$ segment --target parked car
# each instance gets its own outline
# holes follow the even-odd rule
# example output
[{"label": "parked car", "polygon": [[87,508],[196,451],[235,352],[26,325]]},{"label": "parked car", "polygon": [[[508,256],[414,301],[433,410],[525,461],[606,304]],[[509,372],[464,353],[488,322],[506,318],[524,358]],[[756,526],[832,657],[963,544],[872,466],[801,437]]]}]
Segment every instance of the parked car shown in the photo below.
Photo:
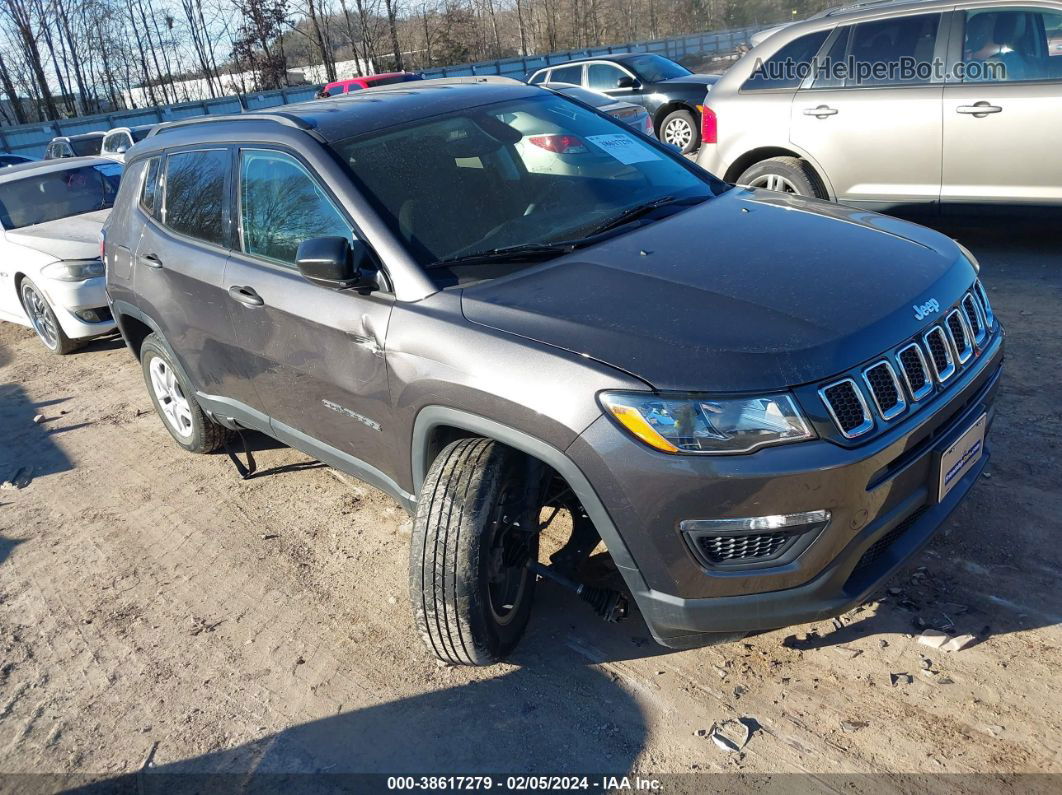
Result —
[{"label": "parked car", "polygon": [[155,125],[140,125],[132,127],[121,127],[113,128],[106,133],[102,141],[100,154],[105,157],[124,162],[125,152],[132,147],[134,143],[144,139]]},{"label": "parked car", "polygon": [[961,2],[927,1],[871,4],[841,9],[783,28],[745,55],[711,90],[705,111],[698,164],[728,181],[840,201],[873,209],[943,205],[1062,203],[1062,162],[1057,155],[1058,130],[1062,129],[1062,51],[1051,51],[1051,32],[1062,27],[1062,4],[1019,0]]},{"label": "parked car", "polygon": [[423,79],[422,75],[406,72],[393,72],[353,78],[331,82],[325,85],[318,94],[318,98],[328,98],[365,89],[421,80]]},{"label": "parked car", "polygon": [[101,158],[67,158],[0,169],[0,319],[32,327],[50,352],[67,355],[88,339],[114,331],[114,324],[106,298],[99,235],[116,195],[122,170],[121,165]]},{"label": "parked car", "polygon": [[[621,619],[631,596],[655,639],[676,648],[702,644],[729,633],[821,620],[859,605],[926,543],[977,480],[987,461],[986,437],[1003,358],[1003,336],[970,254],[942,234],[892,218],[790,195],[728,186],[668,147],[562,95],[515,83],[427,81],[416,86],[379,89],[346,100],[184,121],[148,137],[134,149],[104,239],[110,305],[168,433],[188,452],[214,451],[240,429],[256,429],[383,489],[414,515],[408,581],[417,628],[430,649],[444,661],[485,665],[510,653],[525,629],[538,576],[574,590],[607,620]],[[518,117],[561,122],[562,133],[626,166],[619,178],[537,173],[522,162]],[[627,586],[624,592],[587,580],[583,565],[602,540]],[[543,563],[538,536],[555,508],[570,516],[571,537]]]},{"label": "parked car", "polygon": [[652,119],[643,106],[615,99],[605,94],[575,86],[557,83],[545,83],[541,86],[578,100],[614,117],[641,132],[651,136],[656,135]]},{"label": "parked car", "polygon": [[69,136],[57,136],[50,141],[46,149],[45,160],[76,157],[95,156],[100,155],[103,140],[105,133],[101,131]]},{"label": "parked car", "polygon": [[5,168],[11,166],[34,162],[33,158],[20,155],[5,153],[0,153],[0,168]]},{"label": "parked car", "polygon": [[631,53],[577,60],[541,69],[532,74],[528,82],[532,84],[561,83],[576,85],[606,94],[612,98],[642,105],[652,117],[657,137],[687,153],[696,150],[700,142],[699,130],[700,112],[707,91],[718,79],[718,75],[699,75],[674,62],[655,54]]}]

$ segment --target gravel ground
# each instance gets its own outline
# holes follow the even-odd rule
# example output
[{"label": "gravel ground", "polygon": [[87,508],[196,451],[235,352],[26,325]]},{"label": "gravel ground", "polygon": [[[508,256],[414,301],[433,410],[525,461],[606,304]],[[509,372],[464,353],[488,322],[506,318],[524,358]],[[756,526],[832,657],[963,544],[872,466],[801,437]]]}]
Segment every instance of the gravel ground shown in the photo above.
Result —
[{"label": "gravel ground", "polygon": [[[50,357],[27,329],[0,323],[0,479],[16,478],[20,487],[0,491],[0,772],[75,773],[106,779],[136,773],[150,756],[153,771],[387,772],[588,771],[653,774],[703,771],[808,773],[829,789],[829,774],[1062,772],[1062,588],[1059,364],[1062,359],[1062,247],[1056,231],[989,224],[950,231],[979,255],[991,297],[1009,332],[1007,370],[991,440],[994,454],[986,475],[925,553],[876,600],[837,621],[798,627],[694,651],[670,652],[655,646],[637,615],[623,625],[600,624],[583,605],[547,583],[542,584],[529,632],[511,663],[483,670],[437,666],[414,631],[405,593],[409,521],[393,500],[290,449],[259,440],[262,477],[243,482],[224,455],[193,457],[174,446],[152,409],[137,365],[118,341],[104,341],[68,358]],[[912,635],[918,622],[951,624],[979,641],[961,652],[943,652],[918,645]],[[744,717],[755,730],[741,753],[725,753],[703,735],[715,722]]]}]

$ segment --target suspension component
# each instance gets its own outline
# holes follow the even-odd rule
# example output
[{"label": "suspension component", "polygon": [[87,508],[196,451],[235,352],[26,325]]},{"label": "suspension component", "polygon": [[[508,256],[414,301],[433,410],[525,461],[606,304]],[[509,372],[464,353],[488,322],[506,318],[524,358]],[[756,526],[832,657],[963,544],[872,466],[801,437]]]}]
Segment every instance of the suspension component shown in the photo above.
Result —
[{"label": "suspension component", "polygon": [[578,595],[592,607],[597,615],[607,622],[619,622],[629,615],[629,604],[626,596],[615,590],[590,586],[574,580],[552,567],[548,567],[536,561],[528,561],[527,568],[534,573],[556,583]]}]

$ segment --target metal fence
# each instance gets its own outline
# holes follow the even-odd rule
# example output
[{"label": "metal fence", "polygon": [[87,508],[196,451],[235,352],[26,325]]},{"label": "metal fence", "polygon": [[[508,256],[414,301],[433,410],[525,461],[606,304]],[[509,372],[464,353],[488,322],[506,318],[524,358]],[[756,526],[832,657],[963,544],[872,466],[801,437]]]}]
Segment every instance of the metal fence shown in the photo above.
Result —
[{"label": "metal fence", "polygon": [[[313,99],[318,85],[306,85],[275,90],[160,106],[9,127],[0,128],[0,151],[40,158],[52,137],[110,129],[114,127],[160,123],[204,115],[217,115],[247,112]],[[743,28],[647,41],[550,53],[545,55],[505,59],[426,69],[421,72],[427,78],[497,75],[522,79],[542,67],[579,58],[622,53],[655,53],[674,60],[697,56],[731,53],[747,41],[756,28]]]}]

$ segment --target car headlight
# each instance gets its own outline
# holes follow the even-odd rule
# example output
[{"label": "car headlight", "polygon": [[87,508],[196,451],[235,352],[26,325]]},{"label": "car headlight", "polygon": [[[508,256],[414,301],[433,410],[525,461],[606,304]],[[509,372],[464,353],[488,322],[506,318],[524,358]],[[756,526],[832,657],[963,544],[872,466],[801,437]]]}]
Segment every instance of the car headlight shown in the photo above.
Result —
[{"label": "car headlight", "polygon": [[958,241],[954,241],[962,253],[972,266],[976,272],[979,272],[980,266],[977,259],[968,248]]},{"label": "car headlight", "polygon": [[72,282],[103,276],[105,272],[103,262],[99,260],[86,260],[84,261],[75,261],[57,262],[42,268],[42,275],[48,278]]},{"label": "car headlight", "polygon": [[721,397],[687,395],[667,396],[648,393],[609,392],[601,394],[600,399],[607,412],[630,434],[657,450],[674,454],[733,454],[750,452],[764,446],[810,440],[816,436],[791,395],[783,394],[765,396]]}]

